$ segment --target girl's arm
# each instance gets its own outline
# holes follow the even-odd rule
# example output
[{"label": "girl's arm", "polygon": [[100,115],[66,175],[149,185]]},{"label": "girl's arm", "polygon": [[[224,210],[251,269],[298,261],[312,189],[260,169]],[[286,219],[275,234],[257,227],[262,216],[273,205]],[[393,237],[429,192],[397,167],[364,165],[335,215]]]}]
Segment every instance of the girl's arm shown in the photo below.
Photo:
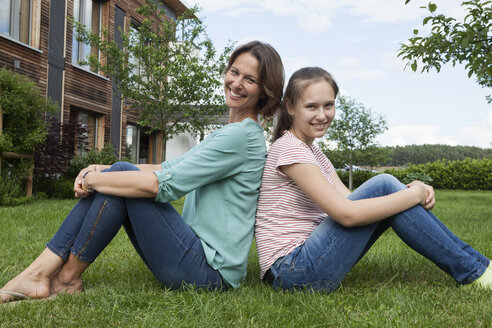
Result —
[{"label": "girl's arm", "polygon": [[330,176],[334,184],[333,186],[337,192],[341,195],[345,197],[348,197],[351,193],[351,192],[345,185],[341,180],[336,172],[336,170],[333,170],[332,174]]},{"label": "girl's arm", "polygon": [[339,185],[340,179],[332,187],[323,175],[318,166],[311,164],[292,164],[279,167],[281,171],[292,179],[301,189],[310,198],[326,213],[333,219],[344,226],[351,227],[364,225],[379,221],[419,204],[424,205],[427,197],[427,191],[423,183],[415,182],[408,189],[402,190],[390,195],[375,198],[358,200],[354,201],[347,199],[343,190]]}]

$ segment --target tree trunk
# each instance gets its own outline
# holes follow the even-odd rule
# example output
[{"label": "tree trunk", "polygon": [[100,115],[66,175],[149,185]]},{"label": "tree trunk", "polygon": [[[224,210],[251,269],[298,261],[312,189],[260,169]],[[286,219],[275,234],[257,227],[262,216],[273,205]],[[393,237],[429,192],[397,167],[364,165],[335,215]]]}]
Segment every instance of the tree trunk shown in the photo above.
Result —
[{"label": "tree trunk", "polygon": [[[2,134],[3,126],[3,116],[2,109],[0,106],[0,135]],[[1,176],[1,171],[2,157],[0,153],[0,155],[0,178]]]},{"label": "tree trunk", "polygon": [[353,187],[353,167],[352,158],[352,154],[350,151],[349,156],[349,190],[352,191]]},{"label": "tree trunk", "polygon": [[167,133],[164,132],[166,131],[162,131],[161,133],[162,137],[161,156],[161,162],[164,162],[166,159],[167,141]]}]

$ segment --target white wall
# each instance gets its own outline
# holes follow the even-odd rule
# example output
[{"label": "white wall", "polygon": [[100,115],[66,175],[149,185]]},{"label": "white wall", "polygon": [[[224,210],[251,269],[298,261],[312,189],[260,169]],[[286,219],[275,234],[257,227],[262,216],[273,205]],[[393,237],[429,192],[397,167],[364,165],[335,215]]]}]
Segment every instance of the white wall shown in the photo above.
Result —
[{"label": "white wall", "polygon": [[190,134],[183,133],[175,136],[171,139],[167,141],[166,150],[166,161],[177,157],[187,152],[198,143],[198,140]]}]

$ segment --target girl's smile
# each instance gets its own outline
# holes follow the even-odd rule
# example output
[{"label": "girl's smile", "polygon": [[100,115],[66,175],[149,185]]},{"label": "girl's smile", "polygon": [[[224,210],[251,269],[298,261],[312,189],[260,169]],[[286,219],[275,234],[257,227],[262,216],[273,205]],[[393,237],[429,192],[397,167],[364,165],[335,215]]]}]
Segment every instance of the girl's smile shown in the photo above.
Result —
[{"label": "girl's smile", "polygon": [[287,100],[287,109],[293,120],[292,125],[289,130],[292,133],[299,139],[310,146],[313,142],[315,138],[323,137],[332,121],[335,115],[335,92],[330,84],[324,80],[318,80],[305,87],[297,103],[293,104]]}]

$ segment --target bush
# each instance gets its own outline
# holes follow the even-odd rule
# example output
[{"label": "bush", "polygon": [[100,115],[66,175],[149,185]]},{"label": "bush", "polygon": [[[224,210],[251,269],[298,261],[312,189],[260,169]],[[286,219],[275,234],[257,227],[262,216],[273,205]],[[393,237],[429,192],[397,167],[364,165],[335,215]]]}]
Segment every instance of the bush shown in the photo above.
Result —
[{"label": "bush", "polygon": [[441,189],[481,190],[492,190],[492,159],[487,158],[481,159],[471,159],[469,158],[461,161],[453,161],[441,160],[425,164],[411,165],[405,168],[397,170],[385,170],[385,172],[393,175],[403,182],[409,176],[419,176],[423,178],[427,176],[432,180],[431,184],[434,188]]},{"label": "bush", "polygon": [[114,153],[114,147],[108,142],[103,149],[99,150],[91,150],[84,154],[76,156],[70,161],[68,170],[65,175],[68,178],[74,179],[82,169],[92,164],[98,164],[109,165],[114,163],[118,161],[118,157]]},{"label": "bush", "polygon": [[37,197],[41,199],[45,198],[66,199],[74,198],[74,192],[73,190],[74,180],[61,176],[60,177],[42,178],[36,178],[34,182],[34,187],[35,187],[33,191]]},{"label": "bush", "polygon": [[[34,83],[24,76],[0,67],[0,107],[3,117],[2,122],[3,128],[0,137],[0,152],[12,152],[24,154],[32,154],[35,148],[45,140],[46,128],[43,119],[45,113],[55,112],[58,108],[54,103],[47,101],[36,87]],[[26,176],[32,165],[32,161],[2,159],[2,171],[0,191],[0,205],[16,205],[26,201],[24,185]]]},{"label": "bush", "polygon": [[[363,170],[354,170],[353,173],[353,188],[355,189],[357,188],[366,181],[379,173]],[[341,170],[337,170],[337,173],[340,178],[345,185],[348,186],[349,184],[349,172],[347,171]]]},{"label": "bush", "polygon": [[46,131],[45,125],[43,119],[45,113],[50,112],[54,112],[58,110],[57,106],[53,103],[47,100],[27,77],[2,68],[0,68],[0,107],[3,113],[3,132],[0,136],[0,152],[7,151],[26,154],[32,154],[36,146],[43,143],[45,139]]},{"label": "bush", "polygon": [[75,145],[80,149],[85,150],[84,145],[85,140],[81,140],[88,130],[83,127],[79,121],[73,117],[70,117],[69,121],[62,124],[58,119],[53,117],[47,121],[48,133],[45,141],[41,146],[37,148],[34,155],[35,167],[34,174],[36,178],[51,178],[58,177],[64,174],[69,167],[70,160],[74,157]]},{"label": "bush", "polygon": [[405,175],[400,181],[405,184],[408,184],[415,180],[417,180],[429,185],[432,185],[433,181],[433,180],[428,174],[420,172],[413,172]]},{"label": "bush", "polygon": [[29,199],[26,196],[25,184],[27,176],[27,173],[32,164],[32,161],[26,161],[7,159],[2,159],[2,169],[0,179],[0,206],[18,205],[24,203]]}]

